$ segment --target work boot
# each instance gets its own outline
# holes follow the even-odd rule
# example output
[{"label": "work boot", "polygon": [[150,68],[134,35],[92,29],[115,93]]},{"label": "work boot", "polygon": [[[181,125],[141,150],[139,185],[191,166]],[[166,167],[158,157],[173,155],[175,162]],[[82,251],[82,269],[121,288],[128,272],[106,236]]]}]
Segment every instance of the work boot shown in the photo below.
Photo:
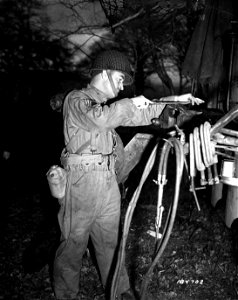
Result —
[{"label": "work boot", "polygon": [[135,296],[131,288],[121,294],[121,296],[120,300],[136,300]]}]

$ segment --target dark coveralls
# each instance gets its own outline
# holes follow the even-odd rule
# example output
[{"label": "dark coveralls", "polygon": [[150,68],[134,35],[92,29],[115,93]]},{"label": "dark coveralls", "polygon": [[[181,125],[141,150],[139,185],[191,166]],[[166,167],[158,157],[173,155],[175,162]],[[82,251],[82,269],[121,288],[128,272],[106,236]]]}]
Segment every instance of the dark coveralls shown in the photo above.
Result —
[{"label": "dark coveralls", "polygon": [[[70,92],[65,100],[63,109],[64,119],[64,136],[68,151],[66,157],[67,183],[65,196],[61,201],[61,206],[58,216],[59,223],[61,230],[61,242],[56,254],[54,265],[54,290],[57,299],[77,299],[79,292],[80,269],[83,255],[87,247],[89,235],[93,243],[103,286],[107,286],[108,277],[117,245],[120,215],[120,191],[116,180],[114,151],[116,144],[117,135],[114,129],[119,126],[137,126],[151,124],[151,119],[159,116],[164,108],[164,105],[158,105],[139,110],[130,99],[123,99],[108,106],[104,104],[106,100],[105,95],[100,91],[89,85],[86,89]],[[118,286],[119,295],[129,289],[130,285],[125,267],[122,271]]]}]

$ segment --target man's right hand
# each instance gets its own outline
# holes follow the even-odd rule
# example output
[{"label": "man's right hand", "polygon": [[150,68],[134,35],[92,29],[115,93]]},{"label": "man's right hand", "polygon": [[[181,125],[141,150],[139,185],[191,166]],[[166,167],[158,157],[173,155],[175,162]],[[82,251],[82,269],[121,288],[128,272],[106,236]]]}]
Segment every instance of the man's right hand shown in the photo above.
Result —
[{"label": "man's right hand", "polygon": [[152,102],[153,104],[153,102],[146,98],[143,95],[133,98],[130,99],[132,100],[134,105],[139,109],[146,109]]}]

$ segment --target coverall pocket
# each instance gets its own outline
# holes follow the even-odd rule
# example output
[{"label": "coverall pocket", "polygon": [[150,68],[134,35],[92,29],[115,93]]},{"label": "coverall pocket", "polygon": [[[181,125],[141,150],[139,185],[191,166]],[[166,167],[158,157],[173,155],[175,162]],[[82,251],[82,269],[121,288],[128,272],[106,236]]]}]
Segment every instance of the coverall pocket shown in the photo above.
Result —
[{"label": "coverall pocket", "polygon": [[75,169],[72,174],[72,185],[77,187],[78,186],[80,185],[83,180],[84,176],[85,178],[85,173],[87,173],[83,170],[77,169]]}]

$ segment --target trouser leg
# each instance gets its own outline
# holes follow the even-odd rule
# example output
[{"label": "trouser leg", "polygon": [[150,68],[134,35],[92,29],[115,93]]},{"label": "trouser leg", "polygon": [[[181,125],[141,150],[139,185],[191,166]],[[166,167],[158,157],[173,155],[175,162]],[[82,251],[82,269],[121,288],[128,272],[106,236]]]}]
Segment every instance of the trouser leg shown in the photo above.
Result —
[{"label": "trouser leg", "polygon": [[57,299],[76,299],[79,291],[80,270],[82,262],[82,258],[87,246],[89,234],[87,225],[80,221],[80,234],[75,234],[77,233],[72,231],[68,239],[63,239],[56,253],[54,264],[54,287],[55,295]]},{"label": "trouser leg", "polygon": [[59,213],[58,218],[62,236],[62,241],[56,253],[54,265],[54,291],[57,299],[74,299],[78,296],[79,290],[80,271],[82,262],[83,255],[87,247],[90,229],[92,222],[95,208],[90,196],[91,187],[89,188],[87,184],[87,178],[90,174],[80,174],[75,172],[72,176],[72,180],[70,190],[66,193],[66,197],[61,204],[62,205]]},{"label": "trouser leg", "polygon": [[[118,244],[118,231],[120,215],[120,192],[114,175],[110,172],[93,171],[82,175],[78,172],[72,175],[72,182],[69,193],[66,200],[62,205],[59,215],[59,222],[61,229],[63,239],[56,255],[54,269],[54,286],[55,294],[58,299],[75,299],[79,291],[79,280],[82,257],[86,249],[89,235],[91,235],[100,272],[103,285],[106,286],[109,284],[109,274],[111,271],[113,259],[115,259],[115,251]],[[126,270],[123,265],[118,287],[118,292],[127,290],[129,287],[129,281]]]},{"label": "trouser leg", "polygon": [[[108,190],[106,195],[102,202],[103,204],[99,214],[94,222],[92,227],[91,234],[92,241],[94,245],[96,257],[100,272],[103,285],[110,289],[111,278],[113,274],[114,270],[116,257],[117,253],[116,251],[118,244],[118,236],[120,217],[120,194],[118,186],[115,179],[112,183],[110,190]],[[126,269],[124,264],[123,264],[119,281],[118,288],[118,295],[129,289],[130,285],[129,280]]]}]

